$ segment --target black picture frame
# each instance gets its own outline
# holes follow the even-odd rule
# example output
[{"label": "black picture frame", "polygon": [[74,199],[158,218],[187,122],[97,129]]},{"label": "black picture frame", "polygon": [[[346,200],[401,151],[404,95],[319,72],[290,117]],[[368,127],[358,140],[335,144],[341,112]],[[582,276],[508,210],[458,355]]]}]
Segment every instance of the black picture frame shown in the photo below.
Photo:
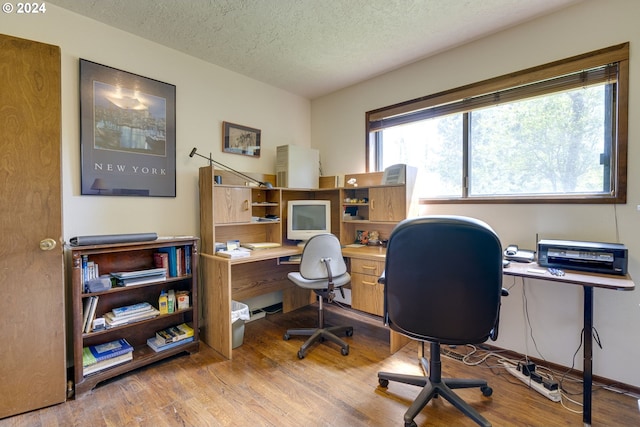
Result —
[{"label": "black picture frame", "polygon": [[261,145],[261,130],[245,126],[227,122],[223,122],[223,146],[222,148],[223,152],[238,154],[254,157],[260,157]]},{"label": "black picture frame", "polygon": [[176,143],[175,104],[176,86],[80,58],[80,126],[81,162],[81,195],[172,197],[176,197]]}]

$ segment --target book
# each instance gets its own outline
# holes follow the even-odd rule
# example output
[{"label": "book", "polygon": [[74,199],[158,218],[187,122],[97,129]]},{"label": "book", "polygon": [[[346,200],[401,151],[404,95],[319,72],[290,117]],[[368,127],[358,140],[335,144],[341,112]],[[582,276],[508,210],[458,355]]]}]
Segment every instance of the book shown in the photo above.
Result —
[{"label": "book", "polygon": [[154,253],[154,263],[155,267],[165,269],[166,275],[166,276],[170,276],[169,265],[169,257],[168,253],[164,252],[158,252]]},{"label": "book", "polygon": [[252,243],[245,243],[241,244],[242,247],[253,250],[256,250],[272,248],[276,248],[281,246],[281,244],[273,242],[254,242]]},{"label": "book", "polygon": [[81,267],[82,271],[81,278],[83,289],[85,289],[84,286],[88,281],[88,271],[87,267],[88,261],[88,255],[82,255],[81,263]]},{"label": "book", "polygon": [[95,314],[97,309],[98,297],[99,296],[93,296],[89,298],[91,298],[91,302],[87,319],[87,321],[84,327],[84,332],[87,333],[91,332],[92,330],[93,319],[95,318]]},{"label": "book", "polygon": [[166,330],[161,330],[156,332],[156,334],[155,338],[159,345],[160,344],[167,344],[173,342],[178,341],[177,337],[172,333],[169,331],[165,329]]},{"label": "book", "polygon": [[192,271],[191,270],[191,246],[187,245],[185,246],[184,247],[184,256],[185,270],[185,274],[190,275]]},{"label": "book", "polygon": [[133,313],[129,315],[124,315],[116,317],[110,312],[105,314],[104,317],[106,322],[109,327],[113,327],[141,321],[156,317],[160,315],[160,311],[152,307],[150,309],[141,312]]},{"label": "book", "polygon": [[92,364],[88,366],[83,366],[83,376],[85,376],[96,373],[114,366],[122,364],[133,360],[133,353],[129,352],[121,355]]},{"label": "book", "polygon": [[177,277],[177,254],[176,247],[164,247],[158,249],[158,252],[164,253],[168,253],[169,263],[169,277]]},{"label": "book", "polygon": [[133,318],[136,318],[154,313],[157,311],[153,306],[149,305],[149,306],[142,310],[134,311],[129,313],[125,313],[117,315],[114,315],[113,312],[109,312],[105,313],[105,316],[113,320],[121,320]]},{"label": "book", "polygon": [[157,342],[156,337],[152,337],[147,340],[147,345],[151,348],[156,352],[164,351],[193,341],[195,337],[191,337],[178,341],[177,341],[162,345]]},{"label": "book", "polygon": [[124,354],[133,352],[133,348],[125,339],[121,338],[121,339],[97,345],[84,347],[83,350],[83,366],[88,366],[104,360],[113,358]]},{"label": "book", "polygon": [[229,258],[233,259],[238,258],[248,257],[250,256],[250,252],[248,249],[244,248],[237,248],[239,249],[227,250],[221,250],[217,252],[216,251],[216,255],[227,258]]},{"label": "book", "polygon": [[163,275],[147,276],[133,278],[121,279],[116,279],[116,286],[126,287],[129,286],[133,286],[151,283],[162,281],[166,280],[166,275],[162,274]]},{"label": "book", "polygon": [[124,315],[128,315],[139,312],[146,311],[154,307],[150,303],[146,302],[141,302],[143,303],[139,303],[127,306],[114,308],[111,311],[116,318]]},{"label": "book", "polygon": [[160,344],[167,344],[173,342],[180,341],[194,336],[194,330],[190,326],[185,323],[179,325],[170,327],[156,332],[156,341]]},{"label": "book", "polygon": [[176,274],[178,277],[184,275],[184,265],[183,248],[181,247],[177,247],[176,250]]},{"label": "book", "polygon": [[83,332],[86,328],[88,318],[91,306],[92,300],[93,297],[88,297],[83,299],[83,323],[82,330]]},{"label": "book", "polygon": [[178,329],[182,330],[185,334],[187,338],[190,337],[194,336],[194,331],[192,327],[185,323],[183,323],[177,326]]},{"label": "book", "polygon": [[149,269],[132,271],[124,272],[112,272],[111,276],[117,279],[125,280],[130,279],[145,277],[166,275],[166,270],[160,266],[159,268],[155,268]]}]

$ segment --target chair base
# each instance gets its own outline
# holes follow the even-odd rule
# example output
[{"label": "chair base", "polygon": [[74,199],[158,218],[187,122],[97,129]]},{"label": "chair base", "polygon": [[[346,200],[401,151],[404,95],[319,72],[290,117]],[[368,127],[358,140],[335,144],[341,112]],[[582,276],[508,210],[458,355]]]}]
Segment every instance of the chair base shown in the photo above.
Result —
[{"label": "chair base", "polygon": [[[404,418],[405,427],[417,427],[414,419],[432,398],[442,396],[455,407],[482,427],[491,427],[491,423],[482,416],[471,406],[459,397],[452,389],[479,387],[484,396],[491,396],[492,390],[484,379],[464,379],[440,378],[440,372],[439,345],[434,353],[434,343],[431,343],[432,355],[431,366],[424,357],[420,360],[425,371],[430,373],[430,377],[383,372],[378,372],[378,379],[380,386],[386,388],[391,381],[423,387],[419,394],[405,413]],[[435,361],[433,356],[435,353]]]},{"label": "chair base", "polygon": [[311,346],[317,342],[328,340],[337,344],[341,347],[341,354],[345,356],[349,354],[349,345],[337,336],[340,335],[353,336],[353,327],[349,326],[333,326],[335,327],[321,328],[311,328],[289,329],[284,335],[284,340],[289,340],[291,336],[309,336],[298,352],[298,358],[303,359]]}]

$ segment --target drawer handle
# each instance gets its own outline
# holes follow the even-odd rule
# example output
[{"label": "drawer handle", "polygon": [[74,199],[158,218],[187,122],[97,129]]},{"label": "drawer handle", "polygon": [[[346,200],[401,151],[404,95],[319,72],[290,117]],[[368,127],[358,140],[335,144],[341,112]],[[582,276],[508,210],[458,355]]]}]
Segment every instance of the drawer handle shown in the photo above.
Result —
[{"label": "drawer handle", "polygon": [[361,283],[367,285],[374,286],[378,283],[374,282],[373,282],[362,280]]},{"label": "drawer handle", "polygon": [[369,266],[363,265],[362,268],[364,270],[376,270],[376,266]]}]

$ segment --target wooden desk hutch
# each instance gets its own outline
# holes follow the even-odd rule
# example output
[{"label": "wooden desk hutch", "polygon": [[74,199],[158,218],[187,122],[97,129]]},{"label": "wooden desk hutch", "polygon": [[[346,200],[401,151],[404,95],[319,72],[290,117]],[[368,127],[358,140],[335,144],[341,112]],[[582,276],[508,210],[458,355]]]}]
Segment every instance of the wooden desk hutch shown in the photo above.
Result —
[{"label": "wooden desk hutch", "polygon": [[[380,239],[386,239],[399,221],[415,214],[417,206],[412,197],[414,180],[408,179],[408,184],[380,185],[382,173],[346,175],[345,180],[356,177],[358,185],[341,188],[298,189],[254,187],[230,173],[207,166],[199,170],[200,219],[202,290],[202,327],[201,334],[203,341],[226,357],[232,358],[231,300],[240,300],[276,291],[283,290],[283,310],[287,312],[311,303],[314,299],[309,291],[298,288],[288,280],[287,273],[298,269],[298,265],[281,262],[284,258],[301,253],[301,248],[286,238],[287,204],[289,200],[309,200],[318,199],[331,201],[331,229],[344,246],[355,242],[357,230],[379,231]],[[343,252],[349,262],[352,275],[351,291],[352,308],[376,315],[382,315],[382,290],[376,279],[384,266],[384,249],[380,247],[347,248]],[[229,240],[244,242],[275,242],[282,246],[272,249],[255,250],[246,258],[229,259],[215,255],[215,242],[225,243]],[[406,340],[396,334],[392,334],[390,340],[391,351],[396,351]],[[345,218],[343,214],[347,207],[357,207],[359,219]],[[254,220],[269,214],[278,216],[280,221],[266,222]],[[261,181],[275,181],[274,175],[249,175]],[[223,184],[215,184],[214,175],[221,175]]]}]

